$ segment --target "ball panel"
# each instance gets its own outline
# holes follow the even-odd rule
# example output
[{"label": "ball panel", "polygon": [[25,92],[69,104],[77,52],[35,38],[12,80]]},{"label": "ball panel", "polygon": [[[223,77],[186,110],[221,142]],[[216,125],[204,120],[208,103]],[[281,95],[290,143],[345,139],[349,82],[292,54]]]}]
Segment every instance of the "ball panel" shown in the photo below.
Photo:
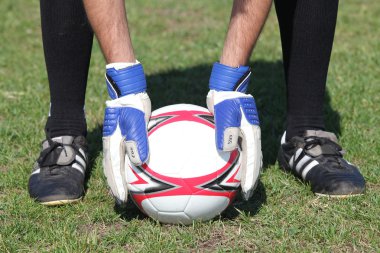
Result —
[{"label": "ball panel", "polygon": [[160,212],[183,212],[185,209],[188,203],[191,196],[192,195],[184,195],[180,196],[173,196],[159,197],[151,198],[149,199],[152,205]]},{"label": "ball panel", "polygon": [[158,218],[158,212],[156,208],[152,205],[149,199],[146,199],[141,202],[141,206],[138,205],[140,208],[144,213],[152,218],[157,220]]},{"label": "ball panel", "polygon": [[187,215],[183,212],[158,212],[158,216],[157,220],[158,220],[163,223],[177,224],[181,224],[188,225],[192,223],[192,219]]},{"label": "ball panel", "polygon": [[188,216],[195,220],[206,220],[211,219],[218,215],[227,208],[230,202],[230,199],[226,197],[216,196],[204,196],[192,195],[184,211]]}]

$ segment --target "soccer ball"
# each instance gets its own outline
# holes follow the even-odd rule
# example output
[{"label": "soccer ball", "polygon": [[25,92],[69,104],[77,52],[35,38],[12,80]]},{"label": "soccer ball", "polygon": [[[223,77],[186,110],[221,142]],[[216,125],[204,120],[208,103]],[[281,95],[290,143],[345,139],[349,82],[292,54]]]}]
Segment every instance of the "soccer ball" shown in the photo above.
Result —
[{"label": "soccer ball", "polygon": [[207,109],[202,107],[188,104],[177,104],[155,110],[152,114],[148,127],[150,154],[149,161],[141,166],[134,166],[129,161],[125,162],[127,186],[132,198],[142,212],[163,223],[182,224],[190,224],[196,220],[206,221],[213,218],[227,208],[236,195],[240,184],[240,171],[241,157],[238,149],[232,152],[221,152],[217,150],[215,143],[214,119]]}]

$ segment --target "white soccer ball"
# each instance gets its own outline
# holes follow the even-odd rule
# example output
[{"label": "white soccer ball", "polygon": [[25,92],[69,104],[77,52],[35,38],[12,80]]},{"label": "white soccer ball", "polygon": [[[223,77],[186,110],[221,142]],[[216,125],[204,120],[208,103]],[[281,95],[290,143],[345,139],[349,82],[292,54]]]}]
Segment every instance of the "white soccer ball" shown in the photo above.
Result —
[{"label": "white soccer ball", "polygon": [[216,149],[213,117],[206,108],[188,104],[177,104],[158,109],[153,112],[148,127],[150,155],[148,162],[140,166],[135,166],[127,161],[125,168],[125,172],[128,188],[132,198],[139,208],[147,215],[163,223],[182,224],[190,224],[196,220],[206,221],[213,218],[226,209],[236,196],[240,183],[240,169],[241,157],[238,150],[231,152],[221,152]]}]

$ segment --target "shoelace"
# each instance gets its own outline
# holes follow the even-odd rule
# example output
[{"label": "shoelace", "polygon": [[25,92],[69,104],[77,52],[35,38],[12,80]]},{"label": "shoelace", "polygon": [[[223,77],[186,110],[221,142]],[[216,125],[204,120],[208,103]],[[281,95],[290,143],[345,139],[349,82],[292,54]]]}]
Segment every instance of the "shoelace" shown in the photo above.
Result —
[{"label": "shoelace", "polygon": [[[43,167],[49,167],[55,165],[57,165],[56,164],[59,154],[54,154],[54,151],[60,146],[67,156],[65,146],[63,143],[59,143],[54,141],[50,138],[49,137],[47,138],[49,145],[49,147],[41,152],[40,155],[40,156],[37,161],[40,166]],[[49,157],[49,161],[48,159]]]}]

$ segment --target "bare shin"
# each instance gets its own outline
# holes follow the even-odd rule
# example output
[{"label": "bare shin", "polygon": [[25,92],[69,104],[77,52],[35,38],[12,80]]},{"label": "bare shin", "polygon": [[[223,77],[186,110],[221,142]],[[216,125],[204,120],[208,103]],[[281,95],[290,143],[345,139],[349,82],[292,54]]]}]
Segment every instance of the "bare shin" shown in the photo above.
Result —
[{"label": "bare shin", "polygon": [[250,56],[258,38],[266,20],[271,6],[272,0],[234,0],[229,26],[223,49],[222,55],[220,59],[220,63],[233,67],[241,66],[246,64]]},{"label": "bare shin", "polygon": [[101,47],[107,63],[122,62],[134,62],[136,61],[129,32],[124,0],[83,0],[88,18]]}]

